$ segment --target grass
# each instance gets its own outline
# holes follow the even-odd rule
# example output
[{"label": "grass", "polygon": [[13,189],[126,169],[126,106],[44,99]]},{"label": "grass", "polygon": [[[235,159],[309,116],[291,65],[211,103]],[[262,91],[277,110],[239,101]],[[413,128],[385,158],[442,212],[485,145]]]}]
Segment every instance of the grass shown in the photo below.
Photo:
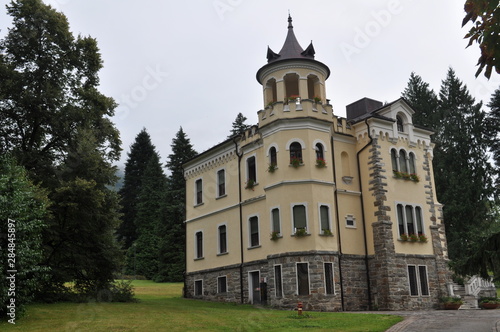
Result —
[{"label": "grass", "polygon": [[16,331],[104,331],[108,332],[123,331],[259,331],[301,331],[305,329],[312,331],[384,331],[401,320],[400,316],[366,314],[305,312],[305,318],[297,319],[297,312],[256,308],[252,306],[228,303],[215,303],[181,298],[182,283],[154,283],[150,281],[134,281],[135,291],[139,303],[77,303],[33,304],[28,306],[26,316],[17,320],[15,325],[0,321],[0,330],[5,332]]}]

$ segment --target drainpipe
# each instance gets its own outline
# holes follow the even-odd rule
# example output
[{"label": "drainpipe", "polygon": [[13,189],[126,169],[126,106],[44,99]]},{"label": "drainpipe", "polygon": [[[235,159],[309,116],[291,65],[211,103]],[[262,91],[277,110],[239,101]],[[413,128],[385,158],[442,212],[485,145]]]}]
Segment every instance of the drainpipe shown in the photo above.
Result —
[{"label": "drainpipe", "polygon": [[240,270],[240,298],[242,305],[244,302],[243,274],[244,253],[243,242],[243,222],[242,201],[242,197],[241,174],[241,162],[243,153],[238,153],[238,145],[236,141],[236,137],[233,137],[233,141],[235,146],[236,153],[238,157],[238,180],[239,200],[238,198],[239,206],[239,213],[240,235],[240,260],[241,260],[239,268]]},{"label": "drainpipe", "polygon": [[360,194],[361,202],[361,211],[363,218],[363,230],[365,250],[365,265],[367,281],[369,309],[371,309],[372,305],[370,276],[369,271],[368,252],[367,239],[366,224],[366,220],[364,206],[363,190],[362,187],[361,174],[360,161],[359,156],[366,148],[372,144],[373,139],[370,133],[370,128],[368,123],[368,119],[365,119],[365,123],[367,127],[368,136],[370,140],[362,149],[357,152],[358,175],[360,190],[361,196]]},{"label": "drainpipe", "polygon": [[341,241],[340,224],[340,220],[338,200],[337,179],[336,172],[335,152],[334,147],[333,136],[331,136],[331,140],[332,162],[333,176],[335,185],[334,198],[336,209],[337,228],[337,232],[338,236],[337,237],[339,256],[339,275],[340,281],[341,303],[341,310],[345,312],[344,296],[343,281],[342,266],[341,262],[342,258],[342,246]]}]

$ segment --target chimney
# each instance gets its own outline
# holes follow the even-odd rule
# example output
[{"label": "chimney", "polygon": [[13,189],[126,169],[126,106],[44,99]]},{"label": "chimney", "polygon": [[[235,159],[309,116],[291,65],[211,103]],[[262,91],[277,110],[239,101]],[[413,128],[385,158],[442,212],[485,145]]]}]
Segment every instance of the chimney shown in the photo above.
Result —
[{"label": "chimney", "polygon": [[348,121],[361,116],[365,114],[369,113],[383,106],[382,102],[371,99],[366,97],[361,99],[346,106],[346,115]]}]

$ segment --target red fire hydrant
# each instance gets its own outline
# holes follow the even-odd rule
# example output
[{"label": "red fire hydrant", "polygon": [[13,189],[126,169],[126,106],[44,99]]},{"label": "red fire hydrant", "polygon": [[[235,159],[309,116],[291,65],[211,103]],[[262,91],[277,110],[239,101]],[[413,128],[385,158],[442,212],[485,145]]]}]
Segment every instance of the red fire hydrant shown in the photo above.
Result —
[{"label": "red fire hydrant", "polygon": [[298,312],[299,317],[301,314],[302,316],[303,306],[302,302],[298,302],[297,306]]}]

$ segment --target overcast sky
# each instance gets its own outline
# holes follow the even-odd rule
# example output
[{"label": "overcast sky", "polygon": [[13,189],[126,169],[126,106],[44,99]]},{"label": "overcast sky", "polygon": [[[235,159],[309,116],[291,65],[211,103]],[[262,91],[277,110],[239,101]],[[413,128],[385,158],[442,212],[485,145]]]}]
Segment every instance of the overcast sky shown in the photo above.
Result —
[{"label": "overcast sky", "polygon": [[[243,112],[249,125],[257,123],[257,111],[263,107],[262,86],[256,81],[255,74],[266,62],[267,45],[275,52],[280,51],[286,36],[288,9],[292,15],[295,34],[303,49],[313,40],[317,60],[328,65],[332,73],[326,83],[327,98],[331,100],[336,115],[345,116],[345,106],[363,97],[389,102],[399,98],[413,70],[438,93],[449,66],[453,68],[477,101],[488,102],[492,93],[500,86],[500,77],[494,73],[489,81],[482,76],[474,78],[479,51],[477,44],[465,49],[468,41],[463,38],[469,27],[461,28],[464,0],[377,0],[363,1],[327,0],[292,1],[274,0],[213,0],[181,1],[159,0],[43,0],[67,16],[72,33],[96,37],[105,66],[100,73],[102,93],[115,99],[119,104],[114,121],[121,134],[123,144],[122,163],[126,160],[130,145],[144,126],[149,133],[164,163],[171,152],[170,144],[181,126],[197,151],[201,152],[226,139],[238,112]],[[0,37],[4,36],[12,20],[5,12],[6,0],[1,0]]]}]

